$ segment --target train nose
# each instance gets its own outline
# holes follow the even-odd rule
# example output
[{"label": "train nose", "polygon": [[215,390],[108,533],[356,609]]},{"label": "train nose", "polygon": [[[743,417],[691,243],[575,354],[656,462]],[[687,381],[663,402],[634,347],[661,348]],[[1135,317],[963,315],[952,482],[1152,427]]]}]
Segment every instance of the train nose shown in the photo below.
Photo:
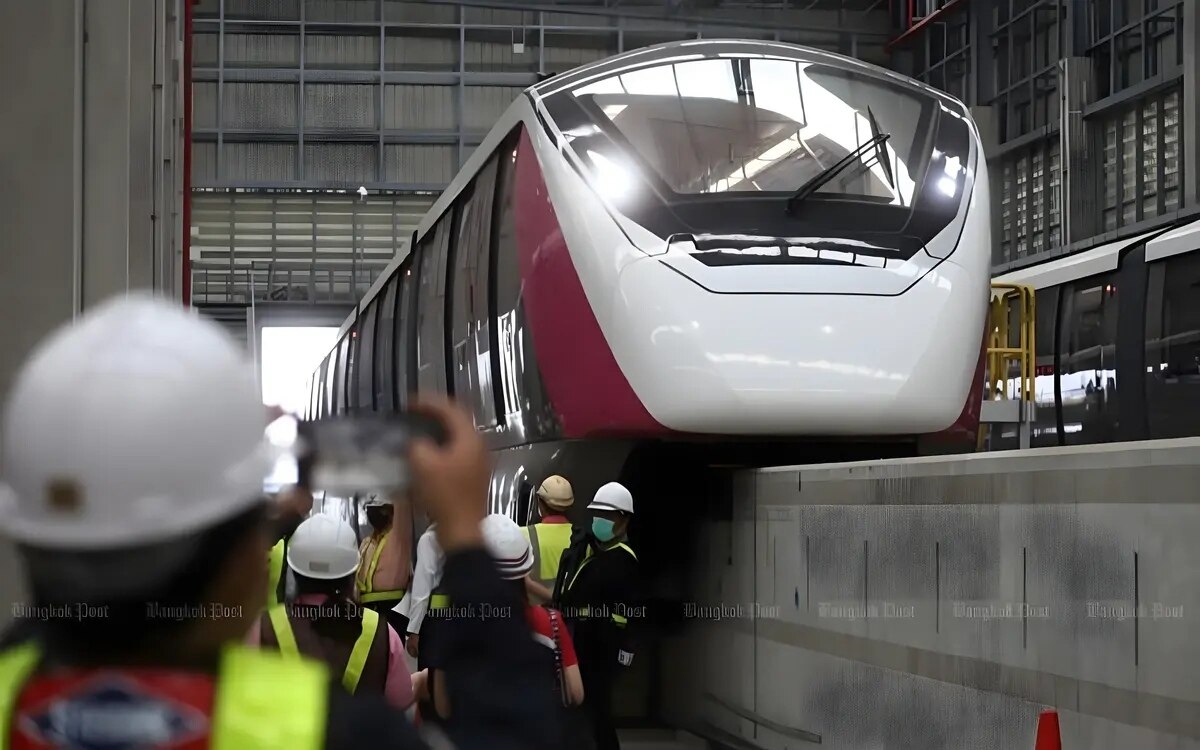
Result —
[{"label": "train nose", "polygon": [[978,359],[986,308],[986,279],[975,279],[954,263],[943,262],[904,293],[890,296],[811,294],[721,294],[708,291],[649,258],[631,264],[622,271],[614,312],[614,352],[634,389],[652,415],[664,425],[680,431],[731,434],[911,434],[940,431],[954,422],[963,408]]}]

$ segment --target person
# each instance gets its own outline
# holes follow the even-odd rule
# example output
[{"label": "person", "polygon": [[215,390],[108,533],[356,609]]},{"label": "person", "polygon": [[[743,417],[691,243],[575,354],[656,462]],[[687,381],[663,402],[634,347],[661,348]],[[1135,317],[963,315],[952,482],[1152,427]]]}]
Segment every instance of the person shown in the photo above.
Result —
[{"label": "person", "polygon": [[[585,693],[573,643],[559,612],[529,603],[524,579],[532,572],[534,556],[531,545],[522,528],[506,515],[493,514],[486,517],[481,524],[485,543],[496,565],[501,578],[512,583],[515,594],[524,604],[522,611],[531,631],[534,642],[543,647],[544,672],[550,679],[545,683],[553,688],[556,706],[579,706],[584,701]],[[445,677],[439,669],[433,669],[429,674],[430,689],[439,717],[452,720],[453,712],[447,698]],[[564,716],[553,714],[545,731],[563,737],[563,746],[575,747],[576,743],[566,742]]]},{"label": "person", "polygon": [[267,607],[282,603],[287,599],[288,581],[286,559],[288,541],[301,522],[311,511],[313,504],[313,498],[310,492],[303,488],[294,486],[285,489],[271,506],[271,528],[270,537],[274,540],[268,551]]},{"label": "person", "polygon": [[537,523],[523,528],[524,533],[531,545],[534,557],[534,567],[531,575],[526,578],[527,593],[537,602],[548,602],[552,600],[554,583],[558,574],[560,560],[571,539],[572,526],[565,514],[573,505],[573,490],[568,480],[558,475],[553,475],[544,480],[537,490],[539,516],[541,520]]},{"label": "person", "polygon": [[[17,614],[36,620],[33,634],[0,654],[0,745],[92,747],[359,748],[365,741],[403,750],[428,749],[429,741],[379,696],[348,695],[322,663],[245,648],[241,641],[260,612],[266,586],[264,480],[269,472],[260,393],[253,364],[240,346],[217,325],[168,302],[137,295],[96,307],[40,344],[19,372],[5,406],[1,463],[5,470],[0,530],[16,544],[31,601],[19,604]],[[495,571],[480,531],[491,473],[486,449],[468,413],[443,399],[423,399],[413,407],[444,425],[444,441],[415,440],[407,452],[416,500],[437,523],[439,544],[445,555],[443,585],[457,601],[496,612],[520,604]],[[542,664],[522,618],[456,619],[445,634],[449,698],[461,717],[447,739],[459,748],[549,748],[540,726],[552,700],[535,685]]]},{"label": "person", "polygon": [[[406,648],[410,656],[417,660],[417,669],[429,675],[431,667],[436,661],[436,649],[439,643],[438,636],[449,609],[449,599],[441,585],[445,557],[438,541],[437,525],[435,521],[423,532],[417,543],[417,555],[412,584],[409,591],[396,607],[398,614],[407,620]],[[428,690],[418,694],[418,710],[423,720],[436,723],[440,720],[432,693]]]},{"label": "person", "polygon": [[634,511],[632,494],[622,484],[611,482],[599,488],[587,509],[592,511],[590,553],[565,573],[565,584],[561,594],[563,610],[570,622],[577,651],[595,747],[599,750],[612,750],[620,747],[612,714],[613,685],[621,668],[631,666],[635,651],[633,638],[636,628],[630,626],[641,612],[637,558],[627,541],[628,526]]},{"label": "person", "polygon": [[403,711],[413,703],[412,679],[403,656],[403,647],[399,635],[375,610],[361,607],[353,600],[355,573],[362,566],[354,530],[346,523],[323,513],[307,518],[292,535],[287,552],[287,564],[295,576],[298,596],[287,604],[274,605],[256,621],[247,639],[248,644],[275,650],[290,656],[304,655],[325,661],[336,673],[341,672],[341,685],[352,695],[360,689],[385,696],[390,704]]},{"label": "person", "polygon": [[363,563],[359,568],[356,580],[359,602],[387,617],[392,626],[400,634],[407,633],[407,619],[394,609],[404,596],[411,576],[410,548],[412,517],[407,504],[402,498],[389,498],[377,493],[368,496],[364,504],[367,520],[371,527],[370,536],[363,540],[360,552]]}]

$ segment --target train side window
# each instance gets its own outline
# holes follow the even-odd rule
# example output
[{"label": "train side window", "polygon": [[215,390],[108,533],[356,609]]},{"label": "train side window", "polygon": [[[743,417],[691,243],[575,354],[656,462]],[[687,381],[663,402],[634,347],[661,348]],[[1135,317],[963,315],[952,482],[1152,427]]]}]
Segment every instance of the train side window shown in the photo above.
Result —
[{"label": "train side window", "polygon": [[1035,399],[1036,411],[1031,440],[1031,447],[1047,447],[1061,444],[1057,424],[1057,403],[1055,391],[1055,350],[1057,335],[1057,306],[1060,288],[1052,287],[1036,291],[1035,352]]},{"label": "train side window", "polygon": [[397,324],[395,328],[395,359],[394,368],[396,384],[397,408],[403,408],[407,401],[409,395],[415,388],[415,348],[417,319],[415,305],[416,276],[413,271],[419,259],[413,255],[400,267],[397,309]]},{"label": "train side window", "polygon": [[374,352],[376,344],[376,321],[381,299],[378,295],[367,307],[362,317],[357,340],[357,356],[354,369],[357,397],[354,403],[356,411],[374,411]]},{"label": "train side window", "polygon": [[1077,281],[1067,286],[1064,293],[1068,295],[1059,339],[1061,373],[1059,377],[1061,389],[1064,441],[1068,445],[1108,442],[1115,440],[1118,396],[1116,376],[1117,304],[1115,274],[1104,274]]},{"label": "train side window", "polygon": [[374,381],[373,385],[375,409],[381,412],[390,412],[395,408],[394,397],[394,368],[396,306],[395,301],[399,275],[394,273],[379,298],[380,302],[377,318],[373,359]]},{"label": "train side window", "polygon": [[1170,438],[1200,435],[1200,251],[1171,257],[1163,261],[1161,302],[1158,307],[1147,311],[1147,328],[1157,327],[1160,332],[1147,340],[1147,408],[1151,438]]},{"label": "train side window", "polygon": [[419,253],[420,258],[416,305],[417,311],[417,388],[423,392],[446,393],[445,320],[446,264],[450,233],[452,211],[448,212],[439,219],[431,232],[421,239]]},{"label": "train side window", "polygon": [[518,199],[537,200],[532,194],[521,194],[517,188],[517,171],[519,166],[537,169],[537,156],[532,153],[519,153],[521,129],[517,128],[501,148],[498,202],[493,233],[495,308],[499,367],[498,376],[503,412],[501,419],[515,435],[528,439],[551,436],[557,432],[556,418],[540,377],[534,341],[526,320],[522,295],[522,275],[516,233]]},{"label": "train side window", "polygon": [[333,384],[332,414],[339,415],[346,413],[346,384],[348,365],[350,364],[351,338],[353,331],[353,327],[341,340],[338,345],[338,355]]},{"label": "train side window", "polygon": [[335,347],[326,360],[326,367],[323,373],[323,400],[322,417],[328,417],[335,413],[335,405],[334,399],[338,353],[339,347]]},{"label": "train side window", "polygon": [[488,428],[496,425],[497,419],[493,389],[488,274],[493,199],[495,194],[496,160],[495,156],[489,160],[460,200],[457,240],[454,249],[454,269],[451,284],[451,319],[450,323],[454,392],[457,398],[471,405],[477,427]]}]

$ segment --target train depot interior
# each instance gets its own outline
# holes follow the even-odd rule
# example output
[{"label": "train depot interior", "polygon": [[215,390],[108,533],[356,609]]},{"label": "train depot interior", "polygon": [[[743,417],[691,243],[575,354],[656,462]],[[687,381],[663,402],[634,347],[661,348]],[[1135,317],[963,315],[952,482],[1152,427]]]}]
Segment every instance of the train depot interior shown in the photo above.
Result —
[{"label": "train depot interior", "polygon": [[[1200,1],[1167,0],[13,0],[0,3],[0,130],[0,384],[6,394],[42,340],[112,297],[147,290],[220,326],[253,365],[270,417],[303,422],[398,419],[415,395],[447,394],[471,415],[493,465],[486,510],[527,526],[539,522],[538,487],[552,474],[569,478],[576,499],[565,515],[580,530],[592,523],[588,502],[610,481],[628,488],[636,508],[626,541],[637,554],[638,657],[616,677],[613,704],[622,747],[738,749],[1200,750],[1200,237]],[[1,542],[0,625],[15,628],[28,596],[14,544]],[[312,509],[369,532],[364,491],[315,493]],[[263,482],[266,495],[298,481],[286,460]],[[428,517],[411,512],[412,560]]]}]

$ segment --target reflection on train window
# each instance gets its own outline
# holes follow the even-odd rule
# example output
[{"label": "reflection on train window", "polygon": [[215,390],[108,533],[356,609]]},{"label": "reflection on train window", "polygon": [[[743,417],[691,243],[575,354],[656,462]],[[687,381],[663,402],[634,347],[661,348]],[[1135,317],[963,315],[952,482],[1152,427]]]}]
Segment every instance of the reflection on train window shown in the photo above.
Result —
[{"label": "reflection on train window", "polygon": [[1067,445],[1106,442],[1115,440],[1117,411],[1116,352],[1117,328],[1117,288],[1114,274],[1093,277],[1075,282],[1065,287],[1066,301],[1060,339],[1061,365],[1060,385],[1061,389],[1064,441]]},{"label": "reflection on train window", "polygon": [[333,383],[332,414],[339,415],[346,413],[346,383],[347,373],[352,347],[350,346],[351,338],[354,328],[352,327],[348,333],[342,338],[338,346],[338,354]]},{"label": "reflection on train window", "polygon": [[477,427],[493,427],[497,421],[492,381],[491,336],[488,281],[491,239],[492,207],[495,190],[497,159],[493,156],[459,199],[458,230],[453,252],[453,274],[451,283],[452,311],[450,329],[454,391],[460,401],[471,406]]},{"label": "reflection on train window", "polygon": [[357,342],[357,357],[355,361],[353,387],[356,392],[356,398],[353,402],[354,411],[372,411],[374,407],[374,346],[377,314],[381,297],[377,297],[368,306],[364,314]]},{"label": "reflection on train window", "polygon": [[417,310],[417,387],[422,392],[443,393],[447,392],[444,326],[445,321],[446,261],[451,222],[449,211],[437,223],[419,242],[419,279],[416,304]]},{"label": "reflection on train window", "polygon": [[[596,124],[616,129],[671,190],[684,194],[757,191],[792,191],[881,132],[892,136],[877,154],[885,161],[864,156],[865,169],[849,169],[823,187],[821,191],[883,199],[895,205],[911,205],[922,170],[929,158],[927,139],[933,119],[922,116],[936,106],[934,100],[881,80],[817,64],[787,60],[732,58],[670,63],[614,75],[587,84],[573,92]],[[622,168],[592,157],[598,171]],[[586,139],[596,131],[592,127],[573,135]]]},{"label": "reflection on train window", "polygon": [[379,411],[385,413],[392,411],[395,407],[393,392],[395,368],[394,354],[395,316],[395,298],[398,282],[398,275],[393,275],[386,286],[379,309],[373,361],[374,371],[374,392],[375,408]]},{"label": "reflection on train window", "polygon": [[1161,310],[1148,309],[1148,318],[1159,318],[1148,322],[1148,328],[1159,322],[1161,335],[1147,341],[1147,403],[1151,438],[1185,437],[1200,434],[1200,252],[1167,258],[1165,265]]}]

